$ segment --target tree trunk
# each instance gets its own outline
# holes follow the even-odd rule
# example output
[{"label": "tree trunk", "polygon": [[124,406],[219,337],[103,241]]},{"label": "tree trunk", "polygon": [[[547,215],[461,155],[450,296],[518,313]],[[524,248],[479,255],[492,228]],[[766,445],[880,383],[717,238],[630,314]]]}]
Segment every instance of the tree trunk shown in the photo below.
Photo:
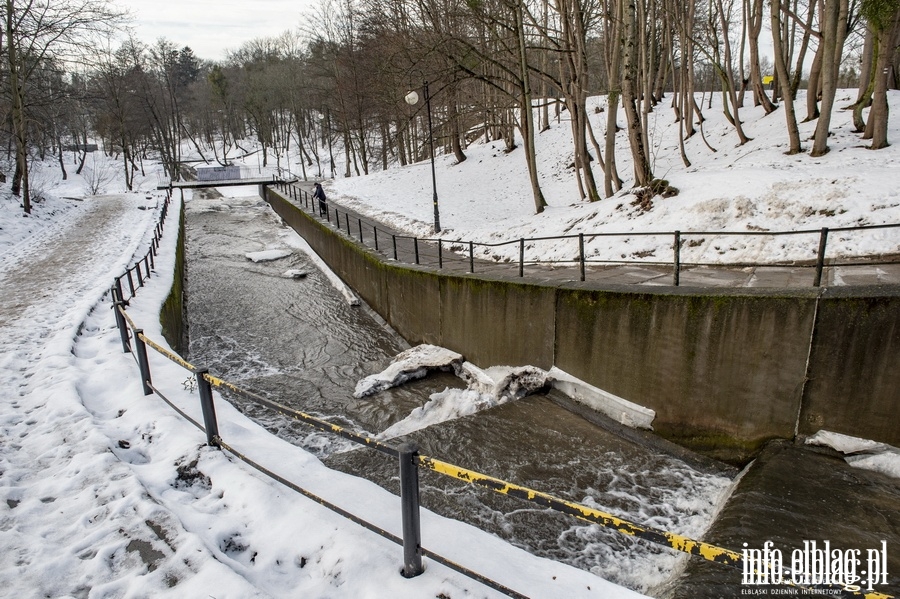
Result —
[{"label": "tree trunk", "polygon": [[819,118],[816,128],[811,156],[816,157],[824,155],[828,152],[827,138],[830,132],[830,123],[835,98],[838,74],[848,18],[849,4],[848,0],[825,0],[825,13],[823,37],[822,90],[822,98]]},{"label": "tree trunk", "polygon": [[16,153],[16,175],[13,181],[12,192],[22,198],[24,213],[31,214],[31,201],[28,180],[29,176],[27,158],[27,131],[25,113],[25,92],[18,62],[18,48],[14,23],[15,15],[14,0],[6,0],[6,29],[9,86],[11,97],[11,116]]},{"label": "tree trunk", "polygon": [[763,12],[763,0],[747,0],[750,5],[750,16],[748,25],[750,60],[750,82],[754,91],[755,105],[762,105],[766,114],[770,114],[777,108],[769,98],[762,80],[759,55],[759,36],[762,28]]},{"label": "tree trunk", "polygon": [[875,52],[875,36],[871,27],[867,27],[860,72],[860,80],[857,101],[852,105],[854,130],[860,133],[866,131],[866,123],[862,115],[863,110],[872,105],[872,96],[874,92],[876,67]]},{"label": "tree trunk", "polygon": [[780,19],[780,0],[771,0],[771,27],[773,35],[774,59],[778,83],[781,89],[782,99],[789,139],[789,149],[787,153],[791,155],[796,154],[802,151],[800,135],[795,113],[794,98],[791,92],[791,83],[789,79],[781,34],[782,29]]},{"label": "tree trunk", "polygon": [[[900,36],[900,6],[894,12],[893,18],[889,23],[884,23],[877,33],[877,61],[873,99],[869,117],[872,132],[871,136],[872,142],[871,149],[882,149],[889,145],[887,137],[889,111],[887,97],[893,50],[896,48],[898,36]],[[867,126],[867,135],[870,130]]]},{"label": "tree trunk", "polygon": [[636,54],[637,50],[636,46],[638,42],[636,0],[623,0],[625,4],[625,27],[623,61],[622,98],[626,116],[630,146],[634,164],[635,186],[642,187],[649,185],[653,177],[645,142],[641,120],[636,104],[637,100],[636,94],[637,90],[636,81],[638,67]]},{"label": "tree trunk", "polygon": [[542,213],[547,205],[540,186],[537,166],[535,144],[535,130],[529,72],[527,59],[523,8],[522,4],[524,0],[516,0],[514,9],[515,15],[519,54],[519,64],[521,80],[521,117],[523,140],[536,214]]}]

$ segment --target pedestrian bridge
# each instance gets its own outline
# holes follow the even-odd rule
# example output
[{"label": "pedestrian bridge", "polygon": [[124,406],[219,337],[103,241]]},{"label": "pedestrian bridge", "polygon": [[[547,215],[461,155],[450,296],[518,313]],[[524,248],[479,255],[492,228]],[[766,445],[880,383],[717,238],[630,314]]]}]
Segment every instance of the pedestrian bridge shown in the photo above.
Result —
[{"label": "pedestrian bridge", "polygon": [[175,182],[169,181],[160,183],[157,187],[158,190],[177,189],[190,189],[254,185],[260,186],[274,184],[289,184],[297,182],[296,178],[286,180],[273,175],[269,177],[263,177],[225,180],[197,181],[179,181]]}]

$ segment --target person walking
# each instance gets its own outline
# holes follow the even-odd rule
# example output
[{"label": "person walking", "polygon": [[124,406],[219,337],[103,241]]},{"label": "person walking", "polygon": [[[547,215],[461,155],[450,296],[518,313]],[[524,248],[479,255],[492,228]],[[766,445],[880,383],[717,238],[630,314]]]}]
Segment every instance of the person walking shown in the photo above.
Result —
[{"label": "person walking", "polygon": [[324,191],[320,183],[316,182],[314,185],[314,191],[313,198],[318,201],[318,206],[320,214],[320,217],[324,217],[327,208],[326,201],[326,196]]}]

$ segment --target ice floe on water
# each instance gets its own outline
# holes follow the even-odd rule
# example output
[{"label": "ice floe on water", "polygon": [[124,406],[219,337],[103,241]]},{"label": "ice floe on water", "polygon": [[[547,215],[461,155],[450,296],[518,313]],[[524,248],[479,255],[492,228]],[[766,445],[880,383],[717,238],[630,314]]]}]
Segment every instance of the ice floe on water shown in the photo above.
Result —
[{"label": "ice floe on water", "polygon": [[449,389],[431,395],[429,401],[381,433],[378,438],[387,439],[407,434],[438,423],[465,416],[515,400],[551,387],[624,425],[635,428],[652,429],[651,423],[655,417],[655,411],[628,401],[592,386],[555,367],[548,371],[532,366],[498,366],[482,369],[467,361],[460,354],[438,346],[423,344],[398,354],[387,368],[380,372],[366,377],[357,383],[354,396],[362,398],[425,376],[432,370],[453,371],[467,386],[465,390]]},{"label": "ice floe on water", "polygon": [[431,370],[457,371],[463,361],[462,355],[447,349],[432,345],[424,344],[413,347],[398,354],[386,369],[378,373],[365,377],[357,383],[354,394],[355,398],[362,398],[396,386],[402,385],[406,382],[423,378]]},{"label": "ice floe on water", "polygon": [[883,443],[824,430],[821,430],[806,440],[806,444],[825,446],[830,447],[846,455],[845,461],[853,467],[880,472],[889,476],[900,478],[900,448]]},{"label": "ice floe on water", "polygon": [[464,360],[462,355],[442,347],[424,344],[409,349],[397,355],[386,369],[358,381],[354,395],[359,399],[425,376],[432,370],[452,371],[468,385],[466,389],[447,389],[431,395],[428,402],[412,411],[407,417],[393,425],[377,436],[383,440],[401,436],[432,425],[469,415],[534,393],[548,386],[552,379],[546,371],[533,366],[508,367],[502,366],[482,369]]},{"label": "ice floe on water", "polygon": [[258,262],[273,261],[287,257],[293,253],[290,249],[283,248],[281,249],[273,249],[255,252],[246,253],[245,257],[254,262]]}]

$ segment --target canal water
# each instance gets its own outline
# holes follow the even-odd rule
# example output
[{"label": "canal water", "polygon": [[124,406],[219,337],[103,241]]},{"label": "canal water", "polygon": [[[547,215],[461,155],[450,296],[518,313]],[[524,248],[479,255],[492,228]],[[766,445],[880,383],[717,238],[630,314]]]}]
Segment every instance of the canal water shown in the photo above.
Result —
[{"label": "canal water", "polygon": [[[187,298],[190,360],[227,380],[289,406],[372,436],[403,420],[437,393],[466,386],[450,372],[435,372],[419,380],[360,399],[352,396],[358,380],[387,368],[392,358],[410,346],[365,305],[353,306],[309,256],[297,248],[301,241],[258,196],[224,197],[197,193],[186,202]],[[685,461],[659,443],[627,439],[560,406],[553,392],[537,394],[418,430],[392,442],[414,440],[424,454],[590,506],[650,526],[695,537],[701,537],[730,491],[734,471],[722,466]],[[683,571],[687,558],[672,551],[429,472],[422,472],[422,507],[482,528],[536,554],[571,564],[633,589],[658,596]],[[366,477],[397,493],[396,464],[385,456],[353,445],[244,401],[228,398],[273,433],[311,451],[332,468]]]}]

